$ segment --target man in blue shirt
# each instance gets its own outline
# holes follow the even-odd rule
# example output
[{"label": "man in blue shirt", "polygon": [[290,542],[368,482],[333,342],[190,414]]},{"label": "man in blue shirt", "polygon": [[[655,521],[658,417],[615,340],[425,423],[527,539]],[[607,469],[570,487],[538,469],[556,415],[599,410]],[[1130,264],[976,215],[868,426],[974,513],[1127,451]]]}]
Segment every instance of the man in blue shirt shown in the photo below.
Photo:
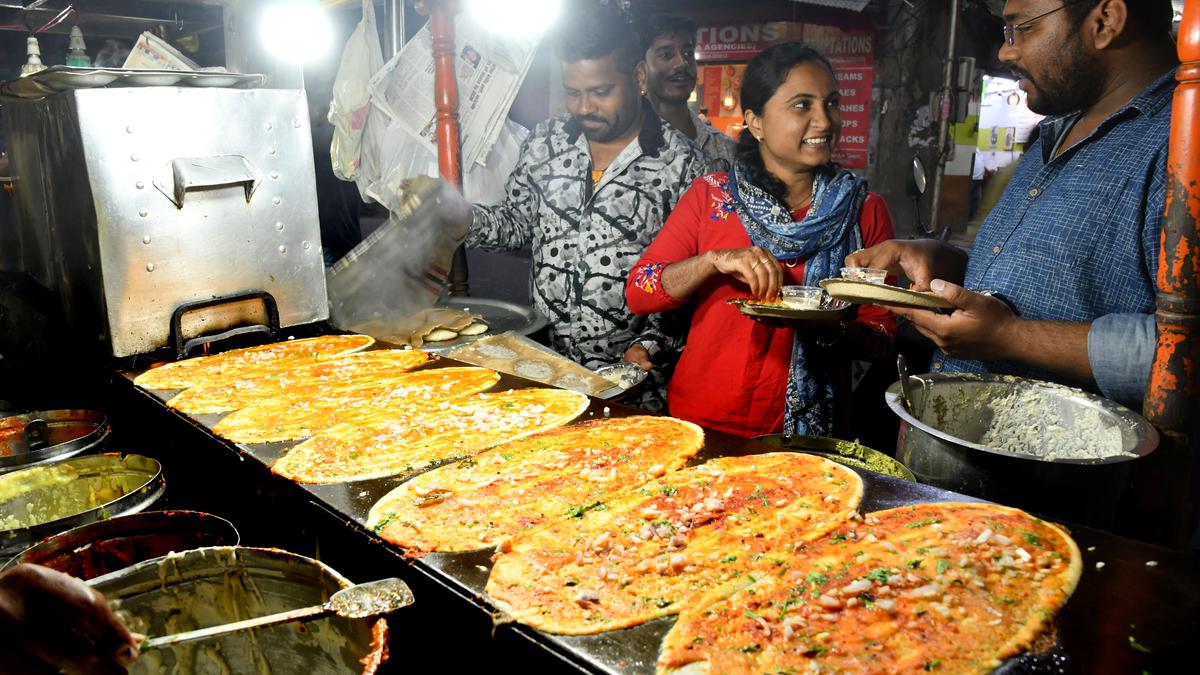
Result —
[{"label": "man in blue shirt", "polygon": [[883,267],[911,278],[915,289],[930,289],[948,299],[958,308],[952,314],[896,309],[937,346],[932,365],[934,371],[997,372],[1086,386],[1139,409],[1155,350],[1154,307],[1161,221],[1165,203],[1167,150],[1177,57],[1171,34],[1171,0],[1010,0],[1005,4],[1005,39],[998,56],[1018,76],[1033,111],[1050,116],[1040,124],[1040,137],[1027,151],[1001,199],[980,228],[969,258],[954,247],[931,241],[894,241],[848,256],[847,265]]}]

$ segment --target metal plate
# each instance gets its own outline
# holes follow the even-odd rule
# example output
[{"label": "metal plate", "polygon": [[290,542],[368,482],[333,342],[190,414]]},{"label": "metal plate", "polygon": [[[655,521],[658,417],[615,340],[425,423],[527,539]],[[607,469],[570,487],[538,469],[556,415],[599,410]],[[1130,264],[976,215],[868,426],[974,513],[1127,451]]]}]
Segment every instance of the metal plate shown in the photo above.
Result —
[{"label": "metal plate", "polygon": [[452,296],[442,300],[438,305],[464,311],[483,319],[489,326],[488,331],[476,336],[461,336],[452,340],[437,342],[426,342],[419,348],[432,353],[443,354],[480,338],[509,331],[525,336],[529,336],[545,327],[546,319],[531,306],[521,305],[503,300],[475,297]]},{"label": "metal plate", "polygon": [[872,304],[888,306],[933,309],[949,309],[955,306],[937,294],[925,293],[888,285],[847,279],[827,279],[820,282],[821,286],[833,297],[859,304]]},{"label": "metal plate", "polygon": [[7,558],[24,550],[44,538],[81,525],[126,513],[136,513],[152,505],[165,492],[165,482],[158,461],[139,455],[128,455],[123,458],[111,454],[65,459],[0,475],[0,522],[9,521],[0,528],[0,558]]},{"label": "metal plate", "polygon": [[195,72],[164,70],[104,68],[83,68],[67,66],[52,66],[35,74],[0,83],[0,96],[27,99],[35,99],[65,91],[103,87],[148,86],[235,87],[247,88],[260,86],[265,80],[265,75],[199,71]]},{"label": "metal plate", "polygon": [[771,305],[758,304],[748,298],[733,298],[726,303],[735,306],[745,315],[751,316],[777,318],[801,321],[837,321],[850,317],[854,311],[853,305],[845,300],[827,298],[820,309],[795,309]]},{"label": "metal plate", "polygon": [[[63,459],[100,447],[111,432],[105,415],[96,411],[67,409],[35,412],[0,419],[0,475],[5,473],[56,459]],[[49,434],[49,445],[31,451],[22,438],[22,432],[27,424],[34,420],[46,421]]]},{"label": "metal plate", "polygon": [[635,364],[629,363],[620,363],[596,368],[594,372],[598,375],[607,379],[611,377],[620,377],[625,384],[617,384],[612,388],[599,393],[595,397],[607,400],[623,400],[638,392],[647,378],[649,373]]}]

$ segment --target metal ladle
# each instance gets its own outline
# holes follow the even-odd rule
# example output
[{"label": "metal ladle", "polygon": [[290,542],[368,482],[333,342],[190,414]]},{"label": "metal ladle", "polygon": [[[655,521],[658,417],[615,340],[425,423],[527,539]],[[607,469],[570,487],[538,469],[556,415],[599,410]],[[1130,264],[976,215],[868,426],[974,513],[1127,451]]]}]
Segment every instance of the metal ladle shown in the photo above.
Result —
[{"label": "metal ladle", "polygon": [[334,614],[348,618],[363,618],[391,612],[412,604],[414,600],[413,594],[405,582],[397,578],[389,578],[348,587],[333,594],[326,603],[250,619],[145,640],[139,647],[143,652],[184,643],[213,638],[240,631],[296,621],[304,622]]},{"label": "metal ladle", "polygon": [[902,354],[897,355],[897,367],[900,381],[901,393],[901,402],[904,408],[915,415],[913,408],[909,379],[909,375],[905,356]]}]

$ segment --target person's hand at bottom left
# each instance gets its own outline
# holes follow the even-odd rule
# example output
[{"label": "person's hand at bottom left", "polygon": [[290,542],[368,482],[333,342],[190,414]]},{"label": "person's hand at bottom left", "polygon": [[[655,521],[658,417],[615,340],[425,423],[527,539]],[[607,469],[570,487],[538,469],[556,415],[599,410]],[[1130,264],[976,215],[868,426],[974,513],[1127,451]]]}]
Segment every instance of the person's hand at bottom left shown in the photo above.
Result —
[{"label": "person's hand at bottom left", "polygon": [[137,658],[140,636],[131,633],[113,612],[102,595],[77,578],[38,565],[22,564],[0,574],[0,663],[5,673],[39,673],[97,674],[124,673]]}]

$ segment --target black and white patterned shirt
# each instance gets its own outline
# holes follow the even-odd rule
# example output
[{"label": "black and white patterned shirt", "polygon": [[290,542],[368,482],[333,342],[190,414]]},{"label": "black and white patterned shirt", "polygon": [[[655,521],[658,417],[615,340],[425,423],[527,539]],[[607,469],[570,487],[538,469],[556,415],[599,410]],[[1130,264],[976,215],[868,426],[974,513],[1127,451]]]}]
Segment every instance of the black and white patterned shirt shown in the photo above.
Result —
[{"label": "black and white patterned shirt", "polygon": [[618,361],[633,342],[650,340],[663,349],[678,347],[679,331],[670,327],[671,316],[633,316],[626,307],[624,288],[629,271],[655,237],[674,205],[694,180],[705,171],[707,160],[688,138],[662,121],[646,102],[640,135],[618,155],[594,186],[591,177],[592,165],[588,142],[571,116],[558,116],[538,125],[523,144],[520,160],[507,181],[505,201],[494,206],[474,206],[474,220],[466,244],[492,250],[532,249],[531,293],[534,307],[548,319],[553,349],[590,369]]}]

